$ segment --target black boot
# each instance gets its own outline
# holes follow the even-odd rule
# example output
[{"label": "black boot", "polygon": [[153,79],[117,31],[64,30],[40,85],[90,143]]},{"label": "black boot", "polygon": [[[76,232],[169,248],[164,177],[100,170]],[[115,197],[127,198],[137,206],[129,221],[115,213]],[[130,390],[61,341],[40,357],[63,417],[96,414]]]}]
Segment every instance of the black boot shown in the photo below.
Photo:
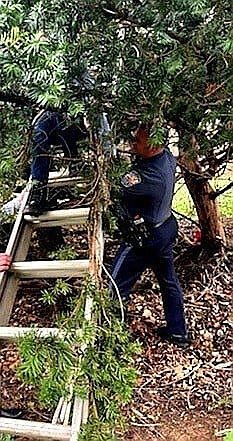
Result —
[{"label": "black boot", "polygon": [[7,409],[0,408],[0,417],[9,418],[19,418],[23,415],[23,411],[20,409],[15,408]]},{"label": "black boot", "polygon": [[183,335],[173,334],[169,332],[167,327],[165,326],[164,326],[156,329],[155,332],[161,339],[161,340],[165,340],[170,342],[184,349],[188,347],[191,343],[191,340],[189,336],[187,335]]},{"label": "black boot", "polygon": [[24,214],[28,214],[36,216],[38,216],[45,211],[46,211],[47,201],[47,183],[45,182],[37,181],[33,181],[32,184],[32,188],[31,193],[29,197],[29,201],[26,207],[25,206]]}]

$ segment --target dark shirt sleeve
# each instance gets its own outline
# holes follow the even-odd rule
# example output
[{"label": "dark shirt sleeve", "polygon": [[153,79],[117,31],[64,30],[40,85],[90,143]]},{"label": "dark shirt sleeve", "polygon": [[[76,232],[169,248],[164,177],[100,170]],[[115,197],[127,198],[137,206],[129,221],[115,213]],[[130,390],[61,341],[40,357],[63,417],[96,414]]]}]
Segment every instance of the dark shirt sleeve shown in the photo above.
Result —
[{"label": "dark shirt sleeve", "polygon": [[160,200],[162,197],[163,192],[164,188],[164,185],[161,179],[157,179],[153,182],[143,182],[133,185],[130,187],[126,188],[122,186],[122,191],[124,195],[137,197],[135,196],[150,196],[154,199]]}]

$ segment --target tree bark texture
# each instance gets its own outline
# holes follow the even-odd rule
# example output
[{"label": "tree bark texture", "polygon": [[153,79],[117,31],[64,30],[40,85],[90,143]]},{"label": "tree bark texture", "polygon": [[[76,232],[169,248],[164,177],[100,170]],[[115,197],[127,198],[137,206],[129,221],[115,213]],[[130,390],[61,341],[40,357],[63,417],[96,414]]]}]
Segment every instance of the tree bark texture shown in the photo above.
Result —
[{"label": "tree bark texture", "polygon": [[[183,173],[185,182],[192,198],[196,209],[202,234],[201,239],[202,247],[212,252],[221,250],[226,241],[224,230],[222,223],[217,201],[212,199],[211,196],[214,192],[206,177],[203,177],[203,171],[197,158],[189,158],[186,153],[182,153],[180,159],[180,165],[183,166]],[[195,151],[195,139],[192,139],[192,150]]]},{"label": "tree bark texture", "polygon": [[213,191],[212,187],[207,181],[199,180],[195,177],[190,174],[185,173],[184,178],[186,184],[194,203],[197,213],[199,221],[202,234],[201,239],[202,244],[203,248],[207,249],[211,251],[215,251],[220,250],[222,246],[225,242],[225,235],[218,207],[218,204],[216,200],[211,200],[210,196]]}]

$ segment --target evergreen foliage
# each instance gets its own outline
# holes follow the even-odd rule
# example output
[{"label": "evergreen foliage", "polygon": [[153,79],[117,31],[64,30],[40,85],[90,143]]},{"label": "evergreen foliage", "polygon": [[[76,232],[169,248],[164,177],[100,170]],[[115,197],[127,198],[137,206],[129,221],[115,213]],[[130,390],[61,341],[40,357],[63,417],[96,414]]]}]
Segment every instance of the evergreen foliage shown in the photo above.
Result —
[{"label": "evergreen foliage", "polygon": [[55,283],[54,287],[48,289],[42,290],[41,294],[42,294],[41,298],[42,302],[48,305],[55,305],[60,297],[67,297],[72,291],[72,287],[66,282],[62,279],[57,279]]},{"label": "evergreen foliage", "polygon": [[0,441],[14,441],[14,437],[13,439],[11,435],[4,434],[0,434]]},{"label": "evergreen foliage", "polygon": [[6,433],[6,435],[2,434],[0,434],[0,441],[14,441],[14,437],[13,439],[11,435],[7,435]]},{"label": "evergreen foliage", "polygon": [[50,253],[49,257],[56,260],[71,260],[76,259],[77,255],[77,254],[73,246],[67,245],[65,245],[61,247],[60,246],[59,250]]},{"label": "evergreen foliage", "polygon": [[[71,383],[76,395],[83,399],[89,394],[93,405],[89,424],[83,428],[81,440],[114,440],[116,427],[122,426],[123,422],[122,415],[122,406],[130,401],[137,376],[136,370],[133,366],[133,358],[139,350],[138,342],[132,342],[123,324],[116,318],[114,301],[110,300],[108,292],[96,290],[95,284],[88,278],[83,286],[80,296],[70,299],[71,311],[67,314],[63,314],[59,319],[58,326],[64,334],[64,338],[52,337],[42,338],[36,337],[34,330],[19,340],[19,350],[22,362],[18,369],[19,376],[27,384],[34,385],[38,393],[39,404],[48,408],[54,408],[61,396],[69,396]],[[90,322],[84,319],[84,307],[87,296],[94,297],[94,307],[93,320]],[[92,438],[87,437],[92,432]]]},{"label": "evergreen foliage", "polygon": [[[40,104],[58,107],[66,106],[74,115],[83,109],[80,101],[85,90],[94,97],[88,111],[94,120],[102,107],[107,106],[117,133],[122,136],[130,121],[136,119],[153,122],[153,142],[162,142],[164,138],[163,124],[168,121],[175,123],[181,134],[181,143],[184,148],[190,148],[190,133],[196,134],[203,152],[209,151],[213,147],[230,139],[230,102],[232,70],[231,57],[233,45],[230,23],[231,8],[227,0],[199,0],[181,1],[173,0],[169,3],[160,1],[114,1],[109,4],[104,1],[97,1],[90,0],[77,2],[73,0],[40,1],[30,2],[7,0],[2,0],[1,50],[3,55],[1,63],[2,71],[1,77],[2,91],[6,93],[10,91],[28,98]],[[217,134],[209,138],[206,132],[206,124],[215,124],[216,118],[220,119]],[[86,66],[92,70],[96,79],[95,87],[88,87],[88,79],[83,76]]]},{"label": "evergreen foliage", "polygon": [[5,185],[0,185],[0,201],[8,199],[11,195],[17,181],[22,173],[22,168],[25,168],[26,163],[21,163],[20,153],[22,149],[23,145],[27,144],[27,135],[29,128],[29,121],[31,113],[31,109],[25,109],[15,108],[15,106],[11,104],[0,105],[0,182]]},{"label": "evergreen foliage", "polygon": [[[17,106],[25,104],[31,109],[38,105],[63,109],[75,117],[85,109],[92,127],[98,126],[100,112],[107,111],[111,121],[113,138],[117,140],[127,137],[138,121],[152,122],[151,144],[160,144],[164,142],[168,122],[179,131],[180,146],[192,154],[193,146],[191,139],[194,134],[200,153],[206,158],[205,165],[211,174],[215,174],[222,162],[229,160],[231,156],[230,145],[232,141],[231,116],[232,70],[232,53],[233,43],[230,19],[231,9],[228,0],[195,0],[166,2],[149,0],[115,0],[111,2],[91,0],[79,1],[71,0],[27,1],[1,0],[0,48],[1,52],[0,100],[14,102]],[[1,174],[15,173],[15,159],[10,152],[12,143],[7,142],[7,150],[2,152],[3,161]],[[9,139],[10,133],[16,133],[11,121],[6,125],[7,135],[3,139]],[[226,146],[221,158],[216,158],[215,153],[221,147]],[[7,108],[9,119],[12,120],[12,109]],[[14,124],[19,120],[15,114]],[[95,78],[95,85],[90,77]]]}]

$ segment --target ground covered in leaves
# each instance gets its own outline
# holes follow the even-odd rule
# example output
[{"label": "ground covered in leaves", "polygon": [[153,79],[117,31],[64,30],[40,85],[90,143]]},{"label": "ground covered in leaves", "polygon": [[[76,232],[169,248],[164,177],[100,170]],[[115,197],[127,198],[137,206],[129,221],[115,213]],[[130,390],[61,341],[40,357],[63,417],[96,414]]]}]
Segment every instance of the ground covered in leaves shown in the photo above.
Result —
[{"label": "ground covered in leaves", "polygon": [[[176,249],[176,267],[184,293],[186,315],[193,343],[188,349],[184,350],[159,340],[154,333],[155,328],[163,323],[163,310],[156,279],[150,271],[145,272],[135,287],[128,308],[128,326],[133,338],[139,339],[142,345],[142,351],[136,362],[140,374],[131,405],[124,410],[129,422],[129,429],[124,437],[124,441],[161,441],[207,441],[223,439],[215,436],[219,431],[232,425],[231,363],[230,345],[231,341],[231,325],[230,321],[232,286],[232,245],[230,241],[233,231],[233,223],[229,221],[226,226],[229,246],[224,257],[216,256],[210,259],[200,251],[198,245],[191,247],[185,239],[192,238],[190,223],[181,221],[181,237]],[[19,407],[25,410],[25,418],[44,421],[50,421],[52,416],[39,408],[35,401],[35,395],[32,388],[23,386],[16,376],[15,370],[19,362],[17,352],[13,344],[2,346],[0,353],[1,375],[1,407]],[[57,311],[42,304],[40,292],[46,282],[32,281],[22,281],[20,286],[10,324],[12,326],[29,326],[33,323],[45,328],[53,323]],[[83,231],[63,230],[66,243],[75,243],[77,249],[87,248],[87,242]],[[106,243],[106,263],[110,266],[119,239],[108,237]],[[40,247],[35,239],[31,252],[31,259],[45,258],[45,247]],[[86,258],[84,251],[78,258]],[[57,308],[65,306],[59,304]]]}]

